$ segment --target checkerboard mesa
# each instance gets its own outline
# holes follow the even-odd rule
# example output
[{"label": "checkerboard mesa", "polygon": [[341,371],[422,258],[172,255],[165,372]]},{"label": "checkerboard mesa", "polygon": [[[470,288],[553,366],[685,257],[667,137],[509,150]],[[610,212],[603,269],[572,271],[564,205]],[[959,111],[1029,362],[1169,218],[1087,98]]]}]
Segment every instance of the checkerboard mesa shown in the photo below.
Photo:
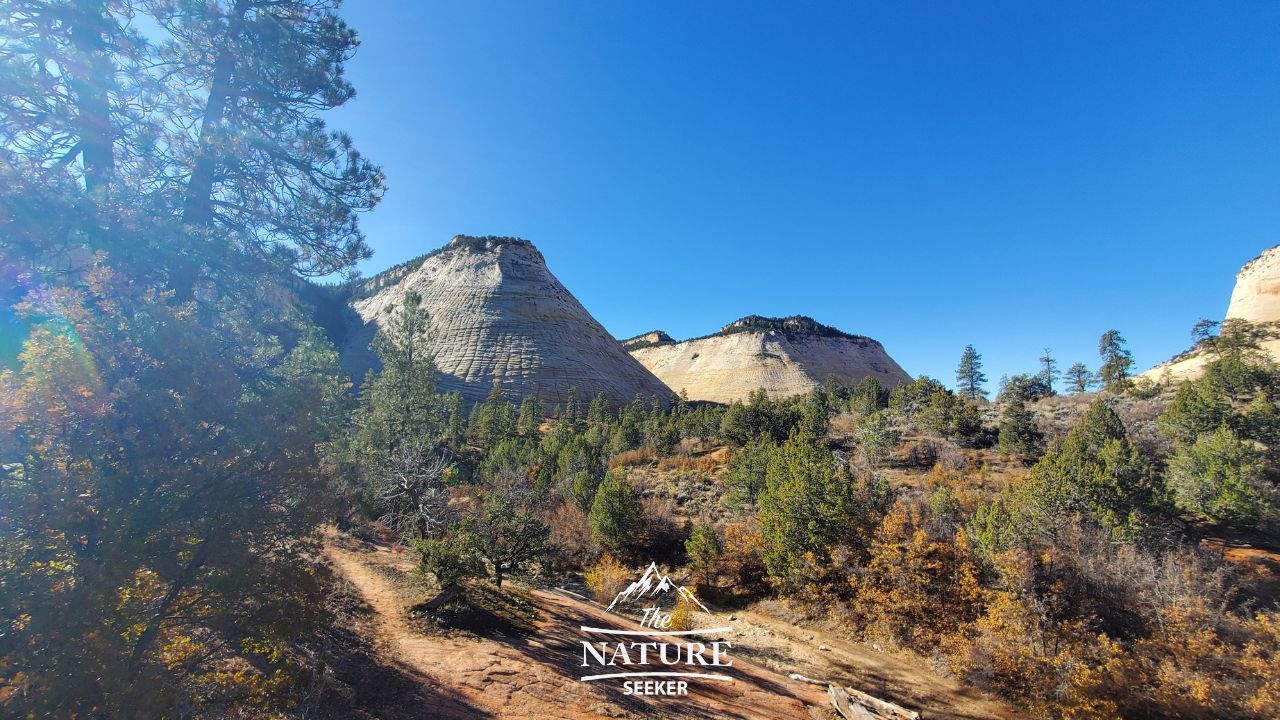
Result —
[{"label": "checkerboard mesa", "polygon": [[477,237],[458,235],[441,248],[365,280],[354,289],[351,304],[359,318],[343,345],[344,360],[357,377],[377,361],[366,348],[378,325],[385,323],[411,289],[419,293],[430,318],[430,344],[440,371],[441,391],[460,391],[468,402],[482,401],[497,379],[513,401],[532,394],[548,405],[564,403],[571,388],[583,404],[600,392],[617,404],[633,401],[637,394],[666,402],[672,392],[622,348],[550,271],[541,252],[528,240],[505,237]]}]

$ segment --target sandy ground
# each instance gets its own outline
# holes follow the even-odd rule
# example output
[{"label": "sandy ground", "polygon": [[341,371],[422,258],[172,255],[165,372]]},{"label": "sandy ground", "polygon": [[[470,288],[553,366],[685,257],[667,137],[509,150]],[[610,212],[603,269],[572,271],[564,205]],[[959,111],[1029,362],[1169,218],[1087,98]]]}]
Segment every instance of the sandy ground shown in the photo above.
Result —
[{"label": "sandy ground", "polygon": [[718,614],[721,621],[731,616],[734,667],[728,671],[735,682],[690,682],[688,697],[624,696],[620,681],[580,682],[582,625],[638,629],[635,624],[566,592],[521,588],[521,592],[538,607],[541,616],[535,633],[479,637],[470,633],[424,630],[408,616],[408,608],[424,599],[423,591],[406,581],[415,561],[411,554],[368,545],[334,535],[326,544],[326,553],[341,576],[350,582],[374,611],[375,646],[388,662],[411,669],[429,700],[422,709],[423,718],[790,718],[833,718],[823,688],[788,679],[789,671],[840,682],[921,711],[923,718],[977,719],[1018,717],[1015,712],[929,670],[918,660],[888,654],[824,633],[798,628],[758,610]]},{"label": "sandy ground", "polygon": [[1201,529],[1200,547],[1215,553],[1235,567],[1245,585],[1260,599],[1280,597],[1280,546],[1274,540],[1253,532],[1235,531],[1224,528]]}]

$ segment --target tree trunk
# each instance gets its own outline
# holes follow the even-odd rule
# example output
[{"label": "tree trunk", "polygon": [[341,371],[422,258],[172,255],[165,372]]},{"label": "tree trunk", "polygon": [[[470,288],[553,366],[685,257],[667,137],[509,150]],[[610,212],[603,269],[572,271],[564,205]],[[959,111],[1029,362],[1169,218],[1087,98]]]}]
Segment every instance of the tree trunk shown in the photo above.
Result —
[{"label": "tree trunk", "polygon": [[76,100],[77,116],[74,121],[78,136],[78,144],[84,168],[86,192],[95,197],[105,193],[114,173],[114,130],[110,116],[109,89],[113,83],[114,70],[108,51],[107,33],[109,22],[104,2],[100,0],[82,0],[76,3],[76,15],[68,34],[76,51],[77,66],[71,69]]},{"label": "tree trunk", "polygon": [[463,595],[461,586],[457,583],[453,583],[443,588],[438,595],[425,603],[424,606],[427,610],[433,611],[437,610],[444,605],[454,600],[459,598]]},{"label": "tree trunk", "polygon": [[140,671],[145,654],[157,636],[161,625],[168,614],[169,610],[178,597],[188,586],[193,576],[204,563],[210,541],[208,533],[206,534],[188,564],[174,581],[134,645],[130,660],[130,670],[135,675]]},{"label": "tree trunk", "polygon": [[[231,48],[225,46],[217,54],[213,70],[210,91],[201,121],[196,153],[184,200],[183,223],[196,227],[206,227],[212,220],[212,195],[221,159],[221,152],[218,147],[221,126],[226,118],[226,111],[234,93],[235,56]],[[229,47],[239,34],[244,14],[248,5],[247,0],[237,0],[230,11],[228,35],[224,41]]]}]

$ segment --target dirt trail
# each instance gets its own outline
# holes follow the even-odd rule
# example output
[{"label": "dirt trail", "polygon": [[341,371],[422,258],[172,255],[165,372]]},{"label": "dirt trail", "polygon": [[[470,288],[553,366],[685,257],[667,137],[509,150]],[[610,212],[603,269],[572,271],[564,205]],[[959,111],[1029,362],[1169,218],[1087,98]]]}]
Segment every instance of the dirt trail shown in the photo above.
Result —
[{"label": "dirt trail", "polygon": [[919,658],[882,652],[862,643],[852,642],[832,633],[800,627],[758,610],[746,610],[733,615],[739,655],[781,672],[795,672],[856,688],[880,698],[920,711],[925,718],[956,720],[997,720],[1021,716],[1016,709],[925,667]]},{"label": "dirt trail", "polygon": [[690,682],[688,697],[623,696],[620,681],[580,682],[582,625],[636,629],[636,625],[593,604],[556,592],[530,590],[526,593],[542,613],[535,634],[484,637],[461,633],[422,632],[409,619],[406,609],[424,598],[406,581],[413,564],[411,556],[333,536],[326,544],[326,552],[338,572],[357,589],[375,613],[379,649],[395,661],[410,667],[438,694],[446,693],[456,701],[423,708],[422,717],[460,718],[491,717],[561,718],[571,720],[594,718],[831,718],[823,688],[787,679],[791,669],[815,677],[839,680],[918,708],[929,718],[969,719],[1015,717],[1011,710],[969,694],[956,683],[909,665],[906,661],[834,638],[799,630],[757,612],[737,612],[734,623],[732,682]]}]

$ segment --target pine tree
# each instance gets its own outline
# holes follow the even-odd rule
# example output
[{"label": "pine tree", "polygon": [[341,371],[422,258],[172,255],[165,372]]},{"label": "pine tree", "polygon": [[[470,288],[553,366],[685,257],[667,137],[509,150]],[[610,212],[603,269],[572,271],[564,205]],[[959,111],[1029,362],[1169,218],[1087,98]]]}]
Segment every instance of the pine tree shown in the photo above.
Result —
[{"label": "pine tree", "polygon": [[981,355],[977,353],[973,345],[966,345],[956,372],[956,378],[960,393],[971,400],[975,400],[986,395],[982,387],[987,379],[981,369],[982,367]]},{"label": "pine tree", "polygon": [[1056,394],[1054,384],[1058,376],[1058,361],[1053,357],[1049,348],[1044,348],[1044,354],[1038,359],[1042,366],[1041,376],[1044,380],[1046,386],[1048,390],[1048,395],[1052,396]]},{"label": "pine tree", "polygon": [[173,176],[182,179],[182,223],[197,229],[216,227],[258,253],[276,252],[300,274],[326,275],[370,256],[355,213],[373,208],[385,190],[382,171],[360,155],[347,135],[327,129],[319,114],[345,104],[355,93],[344,77],[344,65],[358,46],[357,34],[334,13],[340,0],[239,0],[233,3],[197,0],[178,3],[157,3],[156,22],[174,38],[158,49],[166,74],[189,96],[172,110],[165,126],[183,129],[170,140],[186,157]]},{"label": "pine tree", "polygon": [[1116,392],[1124,389],[1128,385],[1129,369],[1133,363],[1131,354],[1125,347],[1126,342],[1119,332],[1113,329],[1103,334],[1099,341],[1099,355],[1104,361],[1097,374],[1098,380],[1106,391]]},{"label": "pine tree", "polygon": [[877,468],[899,442],[902,435],[891,426],[885,412],[877,410],[863,416],[855,423],[852,434],[856,444],[857,456],[866,467],[873,469]]},{"label": "pine tree", "polygon": [[64,2],[49,0],[25,0],[5,4],[0,11],[0,46],[4,47],[5,90],[0,95],[0,142],[14,166],[72,175],[88,197],[103,202],[136,192],[140,183],[138,161],[149,136],[161,130],[155,120],[135,112],[147,90],[148,45],[129,27],[122,3],[107,0]]},{"label": "pine tree", "polygon": [[1080,362],[1076,362],[1067,369],[1065,377],[1068,389],[1077,394],[1087,392],[1091,386],[1095,383],[1094,375],[1084,363]]},{"label": "pine tree", "polygon": [[771,438],[766,438],[753,442],[733,452],[726,465],[724,482],[734,488],[734,498],[755,502],[761,491],[765,487],[766,475],[771,456],[776,447]]},{"label": "pine tree", "polygon": [[516,436],[516,421],[510,404],[507,400],[500,377],[495,379],[486,400],[474,409],[468,435],[475,444],[488,449],[492,449],[504,440]]},{"label": "pine tree", "polygon": [[1032,463],[1039,457],[1043,443],[1043,436],[1036,423],[1033,415],[1021,398],[1015,398],[1009,402],[1003,411],[999,427],[999,447],[1002,452],[1017,457],[1027,463]]},{"label": "pine tree", "polygon": [[714,528],[708,525],[698,525],[684,544],[684,549],[690,565],[694,572],[702,574],[703,584],[710,584],[714,575],[716,565],[721,555],[722,550]]},{"label": "pine tree", "polygon": [[831,408],[828,395],[823,388],[815,387],[806,395],[800,416],[800,426],[814,441],[819,441],[825,438],[830,426],[830,416]]},{"label": "pine tree", "polygon": [[587,424],[593,427],[602,428],[610,424],[612,414],[610,402],[603,392],[596,395],[588,406]]},{"label": "pine tree", "polygon": [[432,440],[440,433],[441,403],[437,391],[438,371],[429,348],[429,316],[421,304],[421,296],[412,290],[404,295],[401,306],[386,325],[377,332],[371,346],[382,363],[382,369],[366,390],[377,414],[365,421],[385,421],[386,445],[391,447],[402,438],[417,437]]},{"label": "pine tree", "polygon": [[1033,468],[1030,481],[1018,491],[1017,510],[1024,528],[1052,537],[1076,516],[1087,517],[1110,529],[1119,538],[1131,538],[1145,528],[1153,511],[1158,511],[1163,500],[1163,488],[1146,460],[1130,440],[1122,421],[1103,398],[1097,398],[1058,448],[1051,449]]},{"label": "pine tree", "polygon": [[873,377],[867,376],[862,379],[849,390],[849,408],[856,413],[867,413],[886,408],[888,404],[889,393],[885,391],[882,385]]},{"label": "pine tree", "polygon": [[363,385],[351,445],[364,482],[384,523],[409,539],[431,537],[442,529],[445,495],[443,483],[451,463],[445,448],[447,409],[437,390],[437,369],[429,348],[429,319],[418,294],[411,291],[405,294],[402,304],[384,328],[376,334],[372,346],[382,362],[382,370],[370,374]]},{"label": "pine tree", "polygon": [[625,476],[619,471],[609,471],[600,483],[595,493],[588,518],[595,536],[601,544],[616,554],[620,554],[638,541],[637,535],[642,525],[642,509],[639,498]]},{"label": "pine tree", "polygon": [[520,436],[528,438],[536,438],[543,419],[543,412],[541,403],[535,395],[525,395],[521,403],[517,421],[517,430]]},{"label": "pine tree", "polygon": [[475,510],[463,521],[462,530],[470,544],[492,569],[495,586],[500,587],[505,577],[511,573],[517,572],[542,555],[550,529],[537,514],[538,494],[529,479],[525,468],[517,468],[515,472],[501,472],[485,484]]},{"label": "pine tree", "polygon": [[566,399],[559,419],[570,432],[579,432],[578,421],[578,413],[577,392],[575,387],[570,387],[566,394]]},{"label": "pine tree", "polygon": [[447,445],[456,452],[462,450],[466,439],[466,420],[464,410],[464,401],[460,392],[454,391],[444,397],[444,403],[446,419],[446,428],[444,436]]},{"label": "pine tree", "polygon": [[1016,399],[1025,402],[1035,401],[1050,396],[1052,393],[1042,373],[1034,376],[1023,374],[1002,378],[1000,390],[997,396],[997,402],[1009,402]]},{"label": "pine tree", "polygon": [[[0,236],[6,272],[25,278],[24,348],[16,371],[0,373],[0,617],[15,618],[0,635],[0,698],[7,716],[275,716],[287,712],[295,678],[289,644],[326,619],[315,526],[335,509],[328,484],[335,467],[351,464],[320,452],[345,452],[345,386],[334,349],[310,328],[292,301],[298,273],[343,271],[364,254],[354,219],[380,193],[380,173],[316,120],[315,112],[350,96],[331,58],[350,51],[329,4],[237,1],[254,25],[242,37],[226,23],[186,24],[175,13],[215,14],[231,3],[17,0],[0,4]],[[191,178],[201,167],[213,167],[212,221],[182,224],[187,198],[201,195]],[[219,75],[215,55],[239,73],[221,121],[211,119],[208,80]],[[173,42],[159,48],[131,28],[172,22]],[[384,406],[373,423],[388,431],[405,409]],[[196,134],[228,127],[228,143],[201,145]],[[380,390],[395,398],[394,370]]]},{"label": "pine tree", "polygon": [[1260,527],[1280,521],[1280,490],[1265,478],[1265,454],[1252,444],[1241,440],[1229,427],[1221,426],[1212,432],[1199,436],[1194,443],[1180,445],[1169,463],[1169,483],[1174,501],[1180,509],[1210,522],[1230,524],[1239,527]]},{"label": "pine tree", "polygon": [[831,454],[819,447],[803,434],[795,433],[783,446],[772,452],[766,473],[765,486],[759,497],[759,513],[765,546],[763,559],[770,575],[785,582],[794,582],[805,554],[811,553],[818,558],[825,558],[844,530],[850,504],[849,485],[837,472]]},{"label": "pine tree", "polygon": [[1194,342],[1197,347],[1205,347],[1211,344],[1214,339],[1222,322],[1202,318],[1195,323],[1192,328],[1191,333]]}]

